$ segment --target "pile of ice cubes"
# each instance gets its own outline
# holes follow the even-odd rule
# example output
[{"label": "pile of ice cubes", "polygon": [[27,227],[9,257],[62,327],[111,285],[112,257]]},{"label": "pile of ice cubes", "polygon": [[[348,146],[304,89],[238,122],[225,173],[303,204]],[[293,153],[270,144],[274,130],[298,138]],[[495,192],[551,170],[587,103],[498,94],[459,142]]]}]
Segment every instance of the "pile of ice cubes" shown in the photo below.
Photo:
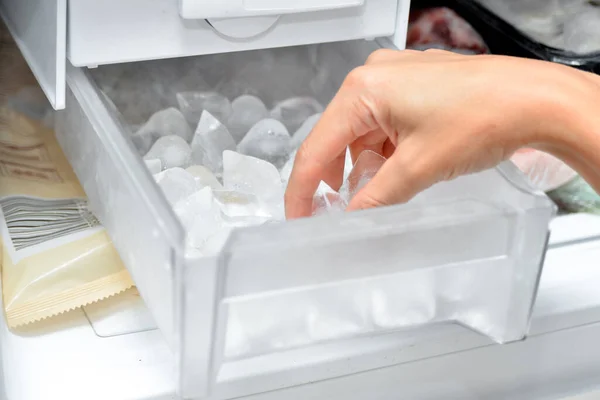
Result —
[{"label": "pile of ice cubes", "polygon": [[[187,232],[187,250],[189,255],[196,256],[214,255],[219,251],[231,230],[235,228],[284,221],[284,194],[292,169],[297,149],[309,134],[320,117],[323,107],[316,99],[309,97],[293,97],[277,103],[269,110],[260,98],[246,93],[232,100],[214,91],[176,93],[178,108],[172,107],[156,112],[132,134],[132,141],[143,156],[147,166]],[[344,210],[351,197],[368,182],[385,160],[377,154],[370,152],[360,155],[354,168],[348,150],[344,174],[345,182],[338,194],[322,181],[315,195],[313,208],[315,215]]]},{"label": "pile of ice cubes", "polygon": [[485,6],[535,40],[550,46],[583,54],[600,51],[600,9],[598,0],[478,0]]}]

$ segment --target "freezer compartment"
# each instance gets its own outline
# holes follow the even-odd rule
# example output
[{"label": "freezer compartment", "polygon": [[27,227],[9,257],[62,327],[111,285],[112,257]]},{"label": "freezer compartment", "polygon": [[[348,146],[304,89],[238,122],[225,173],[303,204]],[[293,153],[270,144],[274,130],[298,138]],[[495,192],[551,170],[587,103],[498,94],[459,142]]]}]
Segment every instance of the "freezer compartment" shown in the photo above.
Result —
[{"label": "freezer compartment", "polygon": [[[548,225],[555,208],[546,196],[534,190],[512,164],[436,185],[405,205],[338,215],[332,215],[233,231],[218,257],[185,258],[183,229],[133,145],[129,134],[155,112],[175,104],[176,91],[215,89],[231,99],[243,93],[254,93],[270,106],[291,96],[312,96],[326,105],[351,69],[361,64],[380,44],[364,40],[101,67],[92,71],[68,67],[67,109],[59,115],[58,137],[88,195],[90,203],[112,237],[141,294],[176,355],[179,393],[186,398],[209,397],[229,362],[255,359],[276,360],[277,371],[288,371],[280,387],[297,384],[292,371],[313,361],[315,367],[326,361],[316,355],[321,347],[335,345],[335,359],[342,361],[384,332],[441,323],[458,323],[500,342],[519,340],[526,334],[547,240]],[[344,375],[343,367],[319,378]],[[255,393],[267,389],[259,386],[248,389]],[[303,353],[308,357],[301,363],[297,362]]]}]

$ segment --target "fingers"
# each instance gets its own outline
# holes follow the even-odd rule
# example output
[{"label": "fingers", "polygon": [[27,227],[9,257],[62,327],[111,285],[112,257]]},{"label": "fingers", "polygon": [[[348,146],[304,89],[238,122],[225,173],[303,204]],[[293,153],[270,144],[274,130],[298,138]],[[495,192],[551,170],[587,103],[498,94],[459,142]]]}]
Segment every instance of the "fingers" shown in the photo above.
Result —
[{"label": "fingers", "polygon": [[339,187],[343,174],[343,162],[345,155],[346,147],[357,139],[378,128],[377,118],[373,112],[381,110],[381,105],[375,107],[371,92],[366,89],[371,83],[368,71],[362,67],[351,72],[338,93],[327,108],[313,130],[298,151],[288,186],[285,196],[286,210],[286,215],[289,219],[302,217],[310,215],[312,204],[312,199],[320,181],[325,177],[333,183],[332,187]]},{"label": "fingers", "polygon": [[351,211],[408,202],[419,192],[435,183],[435,167],[425,160],[415,147],[413,151],[403,147],[394,153],[385,163],[369,183],[357,193],[348,206],[347,210]]}]

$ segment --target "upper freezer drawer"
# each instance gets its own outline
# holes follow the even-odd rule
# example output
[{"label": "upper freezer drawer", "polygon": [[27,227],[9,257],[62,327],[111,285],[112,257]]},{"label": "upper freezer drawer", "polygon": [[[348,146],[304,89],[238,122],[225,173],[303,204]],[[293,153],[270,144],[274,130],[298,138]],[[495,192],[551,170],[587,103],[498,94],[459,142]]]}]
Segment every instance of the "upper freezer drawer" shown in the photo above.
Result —
[{"label": "upper freezer drawer", "polygon": [[[217,90],[231,99],[247,92],[258,96],[270,106],[292,96],[311,96],[325,104],[331,99],[349,71],[363,62],[379,45],[375,42],[362,40],[344,42],[108,66],[86,71],[71,66],[68,71],[67,109],[60,114],[57,135],[101,221],[106,227],[147,304],[176,355],[179,393],[186,398],[232,398],[385,366],[394,361],[373,356],[368,363],[352,363],[355,356],[373,352],[373,340],[389,331],[445,322],[462,324],[501,343],[521,339],[526,333],[554,207],[544,195],[533,190],[512,164],[435,186],[405,205],[235,230],[217,257],[199,258],[185,257],[183,229],[134,147],[129,133],[158,110],[177,105],[174,94],[179,90]],[[218,394],[233,373],[246,376],[248,384],[234,393]]]},{"label": "upper freezer drawer", "polygon": [[193,0],[77,0],[69,2],[68,57],[74,66],[87,66],[225,52],[387,36],[393,35],[397,29],[404,38],[410,0],[300,0],[296,1],[252,0],[223,0],[219,1]]},{"label": "upper freezer drawer", "polygon": [[65,63],[68,58],[73,65],[90,67],[107,64],[188,56],[294,45],[391,36],[397,47],[404,48],[407,29],[410,0],[304,0],[288,1],[266,0],[225,0],[219,1],[193,0],[1,0],[0,15],[10,30],[33,72],[54,108],[63,109],[65,105]]}]

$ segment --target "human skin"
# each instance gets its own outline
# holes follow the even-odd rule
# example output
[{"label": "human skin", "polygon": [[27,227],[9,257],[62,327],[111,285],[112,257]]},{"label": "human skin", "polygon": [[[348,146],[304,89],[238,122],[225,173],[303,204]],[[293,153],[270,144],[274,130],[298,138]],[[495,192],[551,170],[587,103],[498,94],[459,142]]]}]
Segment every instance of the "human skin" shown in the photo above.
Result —
[{"label": "human skin", "polygon": [[438,182],[490,168],[507,159],[519,148],[528,147],[548,152],[570,165],[598,191],[600,184],[600,78],[593,74],[549,62],[492,55],[466,56],[438,50],[420,51],[379,50],[373,53],[364,65],[351,72],[311,133],[299,149],[285,196],[286,216],[292,219],[311,215],[313,196],[321,179],[337,190],[342,184],[345,150],[348,145],[354,161],[363,150],[373,150],[388,159],[377,174],[351,201],[348,207],[349,211],[406,202],[423,190]]}]

